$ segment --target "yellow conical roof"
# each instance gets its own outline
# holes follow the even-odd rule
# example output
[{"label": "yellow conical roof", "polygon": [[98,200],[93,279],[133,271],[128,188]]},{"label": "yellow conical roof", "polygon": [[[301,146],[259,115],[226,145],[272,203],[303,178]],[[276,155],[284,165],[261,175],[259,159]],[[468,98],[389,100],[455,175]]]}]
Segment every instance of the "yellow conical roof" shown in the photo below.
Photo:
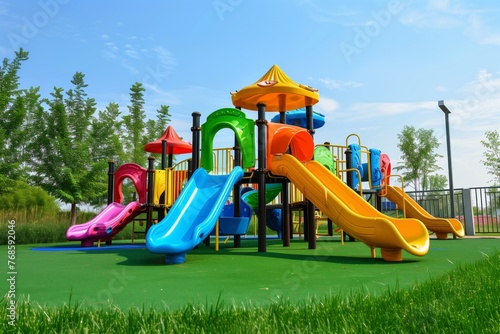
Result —
[{"label": "yellow conical roof", "polygon": [[258,81],[251,85],[247,86],[236,92],[231,92],[233,105],[239,107],[250,110],[257,110],[257,104],[262,103],[266,105],[266,111],[286,111],[293,110],[316,104],[319,100],[319,95],[316,89],[309,86],[296,83],[287,76],[277,65],[273,65]]}]

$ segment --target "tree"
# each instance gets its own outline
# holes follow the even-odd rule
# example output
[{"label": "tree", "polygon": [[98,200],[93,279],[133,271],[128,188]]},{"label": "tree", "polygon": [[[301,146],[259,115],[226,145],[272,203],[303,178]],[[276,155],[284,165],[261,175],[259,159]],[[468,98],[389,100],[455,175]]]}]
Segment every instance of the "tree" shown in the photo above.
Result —
[{"label": "tree", "polygon": [[[96,163],[100,162],[102,165],[112,159],[118,165],[122,164],[124,160],[124,153],[120,136],[122,123],[119,119],[120,113],[118,104],[111,102],[104,111],[98,111],[98,118],[94,118],[90,127],[90,135],[88,139],[88,147],[90,155]],[[89,196],[88,203],[96,206],[100,206],[104,203],[106,191],[104,187],[107,183],[107,174],[105,169],[98,175],[101,187],[94,196]]]},{"label": "tree", "polygon": [[146,124],[147,134],[147,142],[153,141],[159,138],[163,133],[167,127],[171,120],[171,116],[169,112],[169,106],[161,105],[157,112],[157,120],[149,119]]},{"label": "tree", "polygon": [[84,81],[84,74],[80,72],[76,72],[71,81],[75,88],[67,91],[67,98],[65,101],[66,107],[66,111],[68,115],[68,129],[71,137],[74,141],[76,150],[79,145],[85,145],[85,142],[88,137],[89,128],[96,110],[95,107],[95,100],[92,98],[86,98],[87,94],[84,89],[88,86]]},{"label": "tree", "polygon": [[500,184],[500,139],[498,131],[494,130],[495,131],[486,131],[486,140],[481,140],[481,144],[487,149],[483,154],[485,160],[480,161],[483,162],[487,168],[489,175],[490,173],[493,177],[492,183],[496,184]]},{"label": "tree", "polygon": [[12,136],[17,148],[15,159],[20,163],[20,171],[24,177],[29,177],[29,172],[32,166],[32,156],[31,152],[38,149],[35,139],[40,131],[40,125],[44,112],[39,91],[40,87],[30,87],[29,89],[23,90],[22,97],[24,101],[23,107],[25,111],[25,115],[23,124],[18,129],[13,132]]},{"label": "tree", "polygon": [[441,190],[446,188],[447,184],[447,177],[443,175],[437,174],[435,175],[430,175],[428,179],[429,189],[430,190]]},{"label": "tree", "polygon": [[[147,138],[146,143],[157,140],[164,132],[171,120],[171,116],[169,112],[169,106],[161,105],[157,112],[157,120],[150,119],[146,122],[146,126]],[[157,156],[154,154],[150,154],[156,158],[157,158],[156,164],[156,168],[160,168],[161,164],[161,156],[155,157]]]},{"label": "tree", "polygon": [[15,58],[11,61],[5,58],[0,67],[0,172],[1,178],[5,178],[18,179],[22,177],[22,173],[19,167],[20,166],[18,140],[19,129],[22,127],[26,114],[25,101],[22,92],[19,88],[19,80],[18,71],[20,70],[22,62],[28,59],[28,53],[21,49],[15,53]]},{"label": "tree", "polygon": [[134,163],[144,166],[146,165],[146,153],[143,148],[147,141],[145,134],[145,130],[146,124],[145,120],[144,99],[143,94],[145,89],[141,83],[135,82],[130,89],[131,104],[128,108],[130,114],[123,116],[123,120],[125,131],[124,137],[127,160]]},{"label": "tree", "polygon": [[118,103],[111,102],[104,111],[98,111],[98,117],[92,121],[89,142],[89,149],[95,160],[113,160],[118,163],[124,162],[124,153],[121,138],[121,132],[122,122],[119,118],[120,114]]},{"label": "tree", "polygon": [[106,174],[107,160],[103,160],[90,149],[91,140],[91,124],[95,121],[92,115],[94,108],[94,101],[85,97],[83,75],[78,72],[73,78],[72,82],[75,86],[74,90],[70,90],[67,94],[68,98],[64,100],[63,89],[55,87],[50,99],[43,100],[49,108],[39,119],[41,130],[36,138],[37,146],[33,152],[35,167],[35,172],[32,177],[33,181],[61,201],[71,205],[71,225],[75,224],[78,204],[89,203],[106,194],[107,186],[103,179]]},{"label": "tree", "polygon": [[434,152],[440,145],[432,129],[428,130],[424,129],[416,129],[412,126],[404,126],[403,130],[398,136],[399,142],[398,146],[402,153],[402,164],[393,169],[397,171],[400,170],[404,171],[403,175],[407,183],[413,184],[415,190],[426,189],[430,189],[429,176],[441,168],[436,164],[437,158],[442,156]]}]

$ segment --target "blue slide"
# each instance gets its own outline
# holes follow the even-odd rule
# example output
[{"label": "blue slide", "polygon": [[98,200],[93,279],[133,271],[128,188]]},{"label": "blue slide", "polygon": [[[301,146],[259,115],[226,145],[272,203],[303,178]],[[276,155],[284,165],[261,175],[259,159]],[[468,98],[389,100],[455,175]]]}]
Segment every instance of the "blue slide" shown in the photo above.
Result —
[{"label": "blue slide", "polygon": [[191,250],[206,238],[214,228],[217,220],[236,182],[242,179],[244,174],[243,169],[237,165],[229,175],[209,175],[204,168],[198,168],[193,174],[182,190],[179,196],[163,220],[150,228],[146,236],[146,245],[148,250],[152,252],[166,255],[165,263],[176,264],[185,262],[186,253]]}]

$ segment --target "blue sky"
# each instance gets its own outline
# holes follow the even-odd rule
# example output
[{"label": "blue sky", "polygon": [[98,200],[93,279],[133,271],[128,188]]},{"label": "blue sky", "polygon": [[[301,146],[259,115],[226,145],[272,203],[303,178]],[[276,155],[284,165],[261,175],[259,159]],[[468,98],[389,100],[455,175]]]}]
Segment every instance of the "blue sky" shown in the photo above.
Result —
[{"label": "blue sky", "polygon": [[[493,185],[482,162],[484,149],[480,142],[488,130],[500,130],[500,4],[496,1],[399,1],[263,0],[149,1],[0,0],[0,57],[13,58],[14,51],[21,47],[30,52],[30,59],[24,63],[20,74],[22,87],[40,86],[43,97],[48,97],[54,86],[70,89],[72,76],[78,71],[84,72],[89,96],[95,98],[101,110],[111,102],[117,102],[125,113],[129,102],[129,90],[133,83],[142,82],[146,88],[146,111],[151,118],[161,104],[170,105],[172,125],[182,137],[190,138],[191,112],[201,111],[203,121],[214,110],[232,106],[229,93],[255,82],[275,63],[293,80],[319,89],[320,101],[313,109],[326,115],[326,125],[316,131],[315,141],[343,144],[350,133],[357,133],[363,146],[378,148],[389,155],[394,166],[399,164],[401,154],[397,147],[398,135],[405,125],[434,130],[441,143],[438,153],[444,157],[438,160],[442,175],[448,175],[444,115],[438,107],[438,100],[443,100],[451,111],[450,126],[454,184],[455,188]],[[222,133],[216,137],[216,146],[223,147],[229,137]],[[246,111],[249,118],[256,118],[256,112]]]}]

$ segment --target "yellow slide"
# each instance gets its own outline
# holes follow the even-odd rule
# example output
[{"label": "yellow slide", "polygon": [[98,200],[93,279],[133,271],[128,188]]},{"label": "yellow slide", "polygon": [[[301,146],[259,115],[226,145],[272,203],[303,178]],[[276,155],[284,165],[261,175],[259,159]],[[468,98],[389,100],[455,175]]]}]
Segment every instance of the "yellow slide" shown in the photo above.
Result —
[{"label": "yellow slide", "polygon": [[310,161],[303,164],[290,154],[272,156],[271,170],[273,174],[285,176],[317,207],[348,234],[361,241],[371,248],[380,247],[383,260],[389,261],[402,261],[402,249],[413,255],[424,256],[429,251],[429,235],[426,227],[417,219],[396,219],[382,214],[346,185],[336,176],[316,161]]},{"label": "yellow slide", "polygon": [[391,201],[397,204],[401,209],[404,205],[407,216],[419,219],[427,228],[429,230],[435,232],[437,239],[447,239],[448,233],[452,233],[456,236],[461,238],[465,235],[463,226],[461,222],[454,218],[436,218],[423,209],[416,201],[403,191],[401,188],[393,186],[387,186],[387,191],[386,198]]}]

